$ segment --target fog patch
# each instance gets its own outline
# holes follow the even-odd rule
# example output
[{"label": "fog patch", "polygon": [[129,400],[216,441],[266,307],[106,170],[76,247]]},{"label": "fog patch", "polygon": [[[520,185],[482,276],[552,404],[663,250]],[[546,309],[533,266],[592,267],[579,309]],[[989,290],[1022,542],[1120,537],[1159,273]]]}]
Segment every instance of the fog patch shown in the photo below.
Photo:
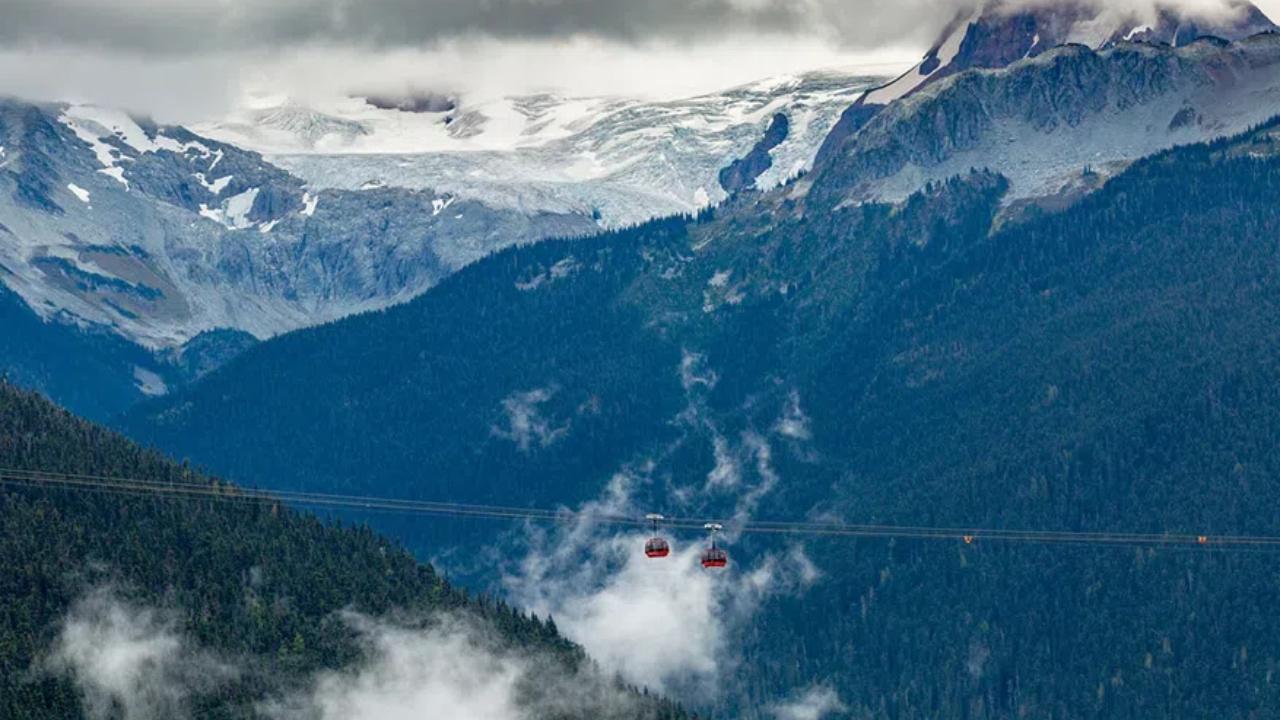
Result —
[{"label": "fog patch", "polygon": [[123,718],[129,720],[190,718],[190,699],[195,695],[209,692],[238,676],[235,668],[192,646],[182,635],[174,616],[121,599],[114,588],[106,586],[94,590],[71,606],[44,667],[49,673],[72,680],[83,697],[86,713],[93,718]]},{"label": "fog patch", "polygon": [[678,371],[683,389],[688,393],[700,389],[709,390],[714,389],[719,379],[718,374],[708,367],[705,355],[684,349]]},{"label": "fog patch", "polygon": [[512,720],[524,717],[519,699],[520,685],[529,672],[527,659],[500,650],[476,623],[459,616],[447,616],[428,626],[416,629],[384,623],[356,613],[346,613],[343,618],[357,630],[367,658],[355,668],[320,673],[307,691],[260,708],[267,716],[281,720],[391,720],[428,717]]},{"label": "fog patch", "polygon": [[[635,718],[642,715],[641,699],[602,677],[589,662],[571,668],[562,656],[542,648],[515,647],[486,620],[460,611],[378,619],[352,611],[339,614],[355,635],[362,659],[346,667],[300,678],[280,695],[261,700],[252,708],[253,716],[281,720],[405,720],[423,718],[466,718],[470,720],[524,720],[531,717]],[[124,600],[112,586],[93,589],[69,609],[55,643],[39,669],[53,676],[70,679],[81,693],[86,714],[92,718],[134,720],[183,720],[193,717],[193,700],[217,691],[228,683],[272,671],[273,664],[257,657],[244,657],[234,664],[218,658],[184,634],[174,613]],[[269,685],[279,677],[261,678]]]},{"label": "fog patch", "polygon": [[714,698],[725,689],[719,681],[739,664],[740,630],[749,626],[768,597],[802,591],[821,576],[797,545],[785,553],[767,553],[755,558],[733,557],[727,570],[705,570],[699,562],[705,543],[700,533],[661,531],[671,545],[671,555],[662,559],[647,559],[642,550],[648,533],[642,530],[622,531],[604,520],[618,516],[641,517],[646,512],[631,501],[634,492],[652,481],[648,476],[628,469],[615,475],[600,499],[584,504],[569,525],[554,528],[528,527],[528,552],[504,578],[504,584],[515,603],[539,614],[552,615],[565,636],[582,645],[607,673],[617,673],[631,683],[679,696]]},{"label": "fog patch", "polygon": [[788,700],[770,705],[767,709],[769,715],[780,720],[818,720],[832,714],[844,712],[847,708],[833,688],[826,686],[813,686],[794,695]]},{"label": "fog patch", "polygon": [[808,441],[812,436],[809,418],[804,412],[800,404],[800,399],[798,391],[792,390],[789,394],[783,409],[782,415],[775,424],[774,429],[779,435],[796,440]]},{"label": "fog patch", "polygon": [[557,388],[550,386],[526,391],[512,393],[501,402],[501,408],[504,416],[505,426],[493,425],[490,430],[493,436],[509,440],[515,444],[521,452],[527,453],[534,449],[545,448],[564,438],[568,434],[570,425],[568,421],[558,426],[544,415],[542,407],[556,395]]},{"label": "fog patch", "polygon": [[741,473],[738,461],[727,439],[715,432],[712,439],[715,463],[711,471],[707,474],[706,485],[709,490],[737,488],[741,483]]}]

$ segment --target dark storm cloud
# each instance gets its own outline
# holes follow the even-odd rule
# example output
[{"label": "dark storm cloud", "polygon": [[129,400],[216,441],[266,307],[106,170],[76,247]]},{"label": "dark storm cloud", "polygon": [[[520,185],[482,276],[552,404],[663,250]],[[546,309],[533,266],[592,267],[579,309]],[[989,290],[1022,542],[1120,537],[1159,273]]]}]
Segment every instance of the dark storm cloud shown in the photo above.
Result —
[{"label": "dark storm cloud", "polygon": [[824,35],[859,46],[926,37],[949,18],[957,3],[944,0],[0,0],[0,42],[12,45],[58,44],[149,53],[179,53],[257,49],[309,43],[338,43],[369,47],[416,47],[447,38],[470,35],[518,39],[553,39],[584,35],[623,41],[694,41],[747,33]]},{"label": "dark storm cloud", "polygon": [[[881,47],[892,44],[926,42],[960,10],[981,0],[0,0],[0,43],[11,47],[47,44],[149,53],[179,54],[267,49],[272,50],[303,44],[339,44],[368,48],[421,47],[459,36],[538,40],[585,36],[624,42],[664,41],[697,42],[750,34],[805,35],[852,47]],[[1218,12],[1240,0],[1069,0],[1093,4],[1105,10],[1150,11],[1154,5],[1175,5],[1204,12]],[[1000,0],[1008,7],[1062,0]],[[1264,9],[1280,0],[1258,0]]]}]

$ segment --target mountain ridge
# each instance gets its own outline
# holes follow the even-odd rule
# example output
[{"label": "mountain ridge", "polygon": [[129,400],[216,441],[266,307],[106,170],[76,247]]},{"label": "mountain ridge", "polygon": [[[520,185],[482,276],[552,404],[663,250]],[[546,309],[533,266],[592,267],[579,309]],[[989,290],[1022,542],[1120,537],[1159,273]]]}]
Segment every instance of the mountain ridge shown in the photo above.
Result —
[{"label": "mountain ridge", "polygon": [[989,167],[1011,178],[1016,199],[1057,196],[1086,167],[1106,177],[1138,158],[1180,144],[1199,142],[1243,131],[1268,119],[1280,94],[1276,65],[1280,62],[1280,35],[1262,34],[1232,44],[1205,38],[1179,48],[1141,43],[1121,43],[1101,51],[1077,45],[1059,47],[1002,68],[965,71],[930,84],[882,109],[866,108],[856,123],[831,134],[820,152],[816,170],[796,185],[798,195],[820,187],[827,172],[851,201],[879,198],[897,202],[928,181],[937,181],[974,167]]},{"label": "mountain ridge", "polygon": [[410,298],[448,272],[503,244],[586,231],[596,226],[589,218],[502,212],[426,191],[372,189],[366,192],[309,191],[300,180],[267,163],[255,153],[200,138],[184,129],[141,124],[124,114],[86,106],[34,105],[8,100],[0,117],[6,159],[0,181],[10,187],[0,200],[8,241],[0,249],[6,284],[46,318],[53,309],[110,329],[146,347],[173,347],[210,328],[232,328],[263,338],[291,328]]},{"label": "mountain ridge", "polygon": [[1191,9],[1157,3],[1151,8],[1152,18],[1135,9],[1108,9],[1105,4],[1081,0],[1059,0],[1031,5],[997,0],[981,0],[976,7],[960,11],[946,27],[918,65],[884,86],[870,90],[857,102],[863,105],[882,105],[908,95],[933,82],[970,69],[996,69],[1036,56],[1060,45],[1080,44],[1100,51],[1125,42],[1131,42],[1179,47],[1211,36],[1232,42],[1280,30],[1251,0],[1231,0],[1225,15],[1218,17]]}]

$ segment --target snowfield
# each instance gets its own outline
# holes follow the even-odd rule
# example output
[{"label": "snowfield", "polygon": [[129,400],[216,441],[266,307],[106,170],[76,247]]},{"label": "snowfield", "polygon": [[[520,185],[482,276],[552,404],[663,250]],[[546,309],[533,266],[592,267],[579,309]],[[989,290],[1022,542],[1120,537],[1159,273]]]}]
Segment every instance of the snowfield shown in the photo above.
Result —
[{"label": "snowfield", "polygon": [[296,106],[275,98],[276,106],[247,108],[228,119],[194,126],[198,133],[265,154],[270,161],[303,179],[310,187],[353,190],[370,187],[427,189],[526,213],[549,212],[588,215],[609,226],[633,224],[659,216],[691,212],[726,197],[717,179],[720,170],[752,149],[776,112],[788,115],[792,133],[772,152],[773,166],[758,179],[757,187],[767,190],[808,169],[822,140],[843,111],[865,90],[884,80],[855,71],[828,71],[771,79],[717,93],[680,100],[657,102],[620,98],[577,98],[548,94],[496,98],[470,103],[463,97],[451,111],[415,112],[375,107],[361,98],[343,98],[321,108]]}]

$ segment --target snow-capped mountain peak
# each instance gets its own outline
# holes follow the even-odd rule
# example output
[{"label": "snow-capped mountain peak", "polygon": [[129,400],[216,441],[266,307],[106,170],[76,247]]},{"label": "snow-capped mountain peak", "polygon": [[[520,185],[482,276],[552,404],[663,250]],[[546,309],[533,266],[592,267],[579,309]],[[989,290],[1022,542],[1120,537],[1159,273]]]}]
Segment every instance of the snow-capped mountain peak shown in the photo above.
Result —
[{"label": "snow-capped mountain peak", "polygon": [[999,68],[1028,57],[1035,57],[1056,46],[1078,43],[1098,50],[1124,42],[1143,42],[1180,46],[1208,36],[1234,41],[1279,28],[1249,0],[1231,0],[1228,13],[1216,15],[1199,15],[1177,5],[1157,4],[1146,15],[1129,7],[1117,8],[1086,0],[1058,0],[1033,4],[988,0],[974,10],[962,10],[946,28],[918,65],[888,84],[868,92],[859,102],[865,105],[883,105],[907,95],[936,80],[972,68]]}]

